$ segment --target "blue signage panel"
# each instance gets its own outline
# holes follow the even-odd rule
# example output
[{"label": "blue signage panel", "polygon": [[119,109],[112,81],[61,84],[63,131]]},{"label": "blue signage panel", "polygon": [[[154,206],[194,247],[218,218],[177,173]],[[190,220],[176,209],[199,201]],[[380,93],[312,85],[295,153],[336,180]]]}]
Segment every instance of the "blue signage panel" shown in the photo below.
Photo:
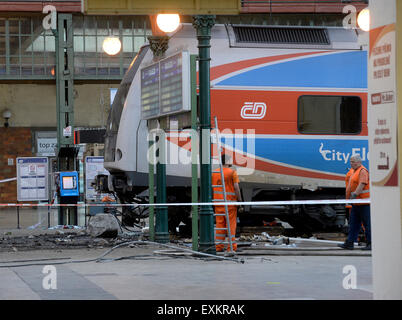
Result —
[{"label": "blue signage panel", "polygon": [[78,172],[74,171],[72,172],[60,172],[60,194],[62,197],[69,196],[79,196],[79,185],[78,180],[79,182]]}]

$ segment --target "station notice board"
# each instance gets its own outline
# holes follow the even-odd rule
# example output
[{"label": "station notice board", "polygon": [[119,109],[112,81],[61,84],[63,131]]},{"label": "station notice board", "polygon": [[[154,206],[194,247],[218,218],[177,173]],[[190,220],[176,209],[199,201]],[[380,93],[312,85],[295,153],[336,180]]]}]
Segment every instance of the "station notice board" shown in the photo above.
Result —
[{"label": "station notice board", "polygon": [[17,167],[17,197],[18,201],[41,201],[49,199],[48,192],[48,176],[49,166],[47,157],[22,157],[17,159],[16,163]]},{"label": "station notice board", "polygon": [[109,171],[104,168],[104,156],[86,156],[85,159],[85,198],[88,200],[95,200],[99,197],[102,197],[108,194],[98,194],[95,189],[92,185],[96,176],[96,175],[100,174],[109,175]]},{"label": "station notice board", "polygon": [[141,69],[141,111],[142,119],[150,119],[191,110],[190,74],[190,55],[186,50],[177,54],[173,55]]}]

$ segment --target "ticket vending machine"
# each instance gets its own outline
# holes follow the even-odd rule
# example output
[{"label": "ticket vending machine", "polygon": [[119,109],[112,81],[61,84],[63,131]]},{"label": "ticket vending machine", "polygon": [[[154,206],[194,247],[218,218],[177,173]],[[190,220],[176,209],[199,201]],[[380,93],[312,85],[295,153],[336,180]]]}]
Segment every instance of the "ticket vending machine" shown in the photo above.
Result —
[{"label": "ticket vending machine", "polygon": [[[79,197],[79,176],[77,171],[71,171],[67,172],[59,172],[58,183],[58,193],[60,201],[60,204],[77,204]],[[59,224],[77,225],[78,221],[77,216],[78,211],[76,206],[69,206],[65,207],[61,207],[61,211],[59,217]]]}]

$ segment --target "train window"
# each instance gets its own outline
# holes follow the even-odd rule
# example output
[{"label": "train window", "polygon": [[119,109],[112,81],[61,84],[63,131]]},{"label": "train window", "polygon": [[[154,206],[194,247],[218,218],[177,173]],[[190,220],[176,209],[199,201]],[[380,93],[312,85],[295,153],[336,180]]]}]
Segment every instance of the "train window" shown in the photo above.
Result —
[{"label": "train window", "polygon": [[317,96],[305,95],[298,98],[298,131],[303,134],[359,134],[361,131],[362,107],[361,98],[354,96]]}]

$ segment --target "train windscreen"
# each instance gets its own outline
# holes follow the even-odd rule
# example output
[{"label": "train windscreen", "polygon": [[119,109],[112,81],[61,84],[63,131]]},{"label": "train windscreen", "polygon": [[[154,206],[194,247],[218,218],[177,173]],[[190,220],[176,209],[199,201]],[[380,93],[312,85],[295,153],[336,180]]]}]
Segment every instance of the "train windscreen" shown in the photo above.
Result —
[{"label": "train windscreen", "polygon": [[107,124],[105,140],[105,149],[104,162],[115,162],[115,153],[117,137],[122,111],[132,82],[138,70],[143,58],[147,52],[150,46],[143,46],[138,53],[131,64],[124,77],[119,87],[115,97],[108,117]]}]

